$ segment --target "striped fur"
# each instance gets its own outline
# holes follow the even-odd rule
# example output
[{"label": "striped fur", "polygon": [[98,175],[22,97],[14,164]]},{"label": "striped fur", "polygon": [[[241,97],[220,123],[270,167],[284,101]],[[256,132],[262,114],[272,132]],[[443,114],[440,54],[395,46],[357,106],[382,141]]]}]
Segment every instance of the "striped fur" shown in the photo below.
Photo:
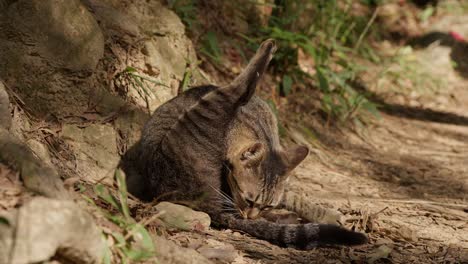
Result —
[{"label": "striped fur", "polygon": [[[261,46],[246,68],[232,83],[225,87],[207,86],[193,88],[181,94],[158,108],[143,129],[141,139],[122,158],[121,166],[127,174],[127,183],[130,192],[144,201],[163,196],[165,200],[190,201],[192,207],[209,213],[215,224],[243,231],[281,246],[289,246],[306,249],[323,244],[359,244],[365,242],[365,236],[336,226],[312,224],[292,225],[279,224],[257,219],[265,208],[277,206],[281,200],[288,173],[307,155],[308,150],[303,146],[284,151],[279,142],[276,119],[266,103],[254,95],[257,83],[263,74],[276,48],[273,40],[266,40]],[[242,212],[245,219],[235,217],[238,212]]]}]

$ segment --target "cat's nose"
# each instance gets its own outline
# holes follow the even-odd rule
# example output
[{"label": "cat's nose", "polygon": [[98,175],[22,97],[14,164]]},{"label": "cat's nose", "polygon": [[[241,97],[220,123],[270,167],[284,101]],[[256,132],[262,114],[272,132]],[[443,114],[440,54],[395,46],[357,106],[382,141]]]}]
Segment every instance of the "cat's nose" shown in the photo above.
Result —
[{"label": "cat's nose", "polygon": [[260,210],[257,208],[248,208],[245,212],[247,216],[248,219],[254,219],[258,218],[260,214]]}]

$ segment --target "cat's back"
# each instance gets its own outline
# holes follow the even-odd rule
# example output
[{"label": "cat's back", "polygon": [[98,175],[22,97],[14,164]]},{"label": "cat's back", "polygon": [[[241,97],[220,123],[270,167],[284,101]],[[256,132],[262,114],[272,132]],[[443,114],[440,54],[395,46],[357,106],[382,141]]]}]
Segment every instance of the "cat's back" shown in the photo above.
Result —
[{"label": "cat's back", "polygon": [[165,134],[170,131],[183,113],[188,109],[199,101],[204,95],[217,88],[216,86],[208,85],[206,86],[195,87],[188,90],[165,103],[156,109],[142,130],[141,143],[147,147],[155,147],[160,144],[161,141]]}]

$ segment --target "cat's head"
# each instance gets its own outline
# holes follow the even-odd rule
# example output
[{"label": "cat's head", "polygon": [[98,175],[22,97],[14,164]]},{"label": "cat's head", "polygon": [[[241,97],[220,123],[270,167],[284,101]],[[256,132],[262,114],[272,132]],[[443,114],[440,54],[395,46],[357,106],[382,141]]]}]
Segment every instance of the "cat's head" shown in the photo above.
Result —
[{"label": "cat's head", "polygon": [[235,107],[240,107],[227,133],[227,159],[229,166],[228,181],[235,208],[246,218],[257,218],[263,210],[277,206],[280,202],[290,173],[308,154],[308,147],[301,146],[285,149],[279,143],[277,120],[267,103],[253,96],[256,86],[266,69],[276,49],[275,40],[269,39],[262,43],[256,53],[242,73],[228,86],[221,89],[231,94],[246,91]]},{"label": "cat's head", "polygon": [[230,172],[228,176],[228,180],[235,208],[239,211],[242,217],[247,218],[254,219],[260,216],[264,212],[277,206],[281,202],[284,192],[285,186],[292,170],[304,160],[309,151],[307,147],[303,146],[298,146],[285,149],[272,149],[266,144],[262,142],[252,142],[230,159]]}]

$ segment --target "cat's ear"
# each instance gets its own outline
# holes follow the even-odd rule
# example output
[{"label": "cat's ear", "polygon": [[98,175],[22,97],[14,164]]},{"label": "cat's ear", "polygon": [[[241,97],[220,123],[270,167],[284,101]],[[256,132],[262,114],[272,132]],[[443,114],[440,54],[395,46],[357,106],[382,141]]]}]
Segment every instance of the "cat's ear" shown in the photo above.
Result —
[{"label": "cat's ear", "polygon": [[289,148],[286,152],[288,163],[288,168],[290,171],[292,170],[300,164],[307,156],[309,152],[309,149],[305,146],[298,146],[290,148]]},{"label": "cat's ear", "polygon": [[268,65],[271,60],[276,49],[276,42],[272,39],[268,39],[261,44],[253,58],[249,62],[246,68],[242,71],[240,75],[235,78],[227,87],[221,88],[233,94],[237,94],[239,98],[235,105],[240,106],[246,104],[254,94],[258,82],[261,78],[266,70]]},{"label": "cat's ear", "polygon": [[[229,123],[235,118],[237,109],[241,106],[246,104],[253,96],[258,81],[265,71],[276,49],[275,41],[270,39],[262,43],[260,47],[243,72],[229,85],[215,89],[207,93],[194,104],[186,109],[179,118],[176,124],[172,126],[171,131],[167,132],[161,144],[173,148],[182,148],[186,147],[195,148],[193,144],[197,143],[197,148],[202,149],[207,149],[205,142],[209,142],[219,146]],[[190,155],[197,152],[187,152],[186,150],[185,154]],[[262,148],[253,147],[260,152]],[[221,146],[216,148],[220,150]],[[204,135],[201,139],[200,135]]]},{"label": "cat's ear", "polygon": [[241,152],[240,156],[239,158],[242,164],[246,166],[254,166],[259,164],[261,160],[263,160],[265,153],[265,148],[264,144],[258,142],[251,145]]}]

